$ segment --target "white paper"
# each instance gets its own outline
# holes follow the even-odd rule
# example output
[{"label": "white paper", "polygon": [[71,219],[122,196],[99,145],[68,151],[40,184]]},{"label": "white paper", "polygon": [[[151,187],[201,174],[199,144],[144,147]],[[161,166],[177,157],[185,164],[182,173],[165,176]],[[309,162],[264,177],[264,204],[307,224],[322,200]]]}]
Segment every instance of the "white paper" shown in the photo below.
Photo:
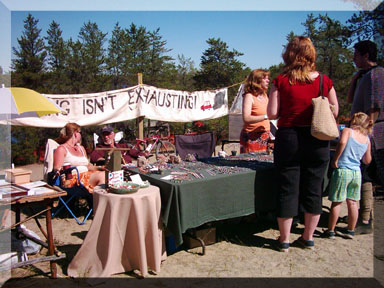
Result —
[{"label": "white paper", "polygon": [[21,186],[25,188],[30,189],[37,187],[43,186],[47,184],[46,182],[42,181],[34,181],[36,182],[31,182],[22,184],[18,184]]},{"label": "white paper", "polygon": [[124,177],[123,170],[119,170],[117,171],[109,172],[109,176],[108,183],[111,184],[118,184],[123,182]]},{"label": "white paper", "polygon": [[131,180],[132,182],[140,185],[144,185],[145,184],[141,178],[139,174],[134,174],[136,175],[130,175]]},{"label": "white paper", "polygon": [[160,179],[167,180],[172,180],[174,177],[174,175],[168,175],[163,177]]},{"label": "white paper", "polygon": [[34,195],[38,195],[46,193],[54,192],[55,191],[51,189],[46,187],[35,187],[29,190],[28,191],[28,195],[30,196]]}]

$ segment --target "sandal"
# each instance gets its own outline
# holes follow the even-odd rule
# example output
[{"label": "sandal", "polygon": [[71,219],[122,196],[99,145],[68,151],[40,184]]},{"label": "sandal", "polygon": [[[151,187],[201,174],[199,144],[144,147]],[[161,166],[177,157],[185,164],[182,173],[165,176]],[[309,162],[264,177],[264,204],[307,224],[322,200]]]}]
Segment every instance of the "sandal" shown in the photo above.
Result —
[{"label": "sandal", "polygon": [[313,250],[314,248],[314,241],[312,240],[306,240],[301,237],[303,236],[300,236],[295,242],[301,247],[305,249],[308,249]]}]

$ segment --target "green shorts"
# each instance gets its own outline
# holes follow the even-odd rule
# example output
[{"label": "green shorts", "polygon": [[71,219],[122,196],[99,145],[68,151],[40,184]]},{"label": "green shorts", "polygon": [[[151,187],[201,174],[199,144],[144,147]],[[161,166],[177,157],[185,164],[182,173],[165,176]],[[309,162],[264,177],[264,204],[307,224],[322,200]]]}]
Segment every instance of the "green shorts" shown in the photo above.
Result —
[{"label": "green shorts", "polygon": [[333,171],[331,178],[330,184],[329,195],[328,199],[333,202],[342,202],[348,199],[359,201],[360,199],[360,193],[361,183],[362,179],[360,170],[353,170],[345,168],[338,168]]}]

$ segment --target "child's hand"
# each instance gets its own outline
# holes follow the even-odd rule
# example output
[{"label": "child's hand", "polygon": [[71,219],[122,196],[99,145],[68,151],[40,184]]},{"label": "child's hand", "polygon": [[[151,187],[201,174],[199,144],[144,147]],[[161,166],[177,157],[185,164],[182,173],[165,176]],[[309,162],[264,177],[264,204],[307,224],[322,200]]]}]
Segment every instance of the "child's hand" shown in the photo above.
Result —
[{"label": "child's hand", "polygon": [[338,161],[336,160],[332,160],[331,163],[331,167],[334,168],[338,168]]}]

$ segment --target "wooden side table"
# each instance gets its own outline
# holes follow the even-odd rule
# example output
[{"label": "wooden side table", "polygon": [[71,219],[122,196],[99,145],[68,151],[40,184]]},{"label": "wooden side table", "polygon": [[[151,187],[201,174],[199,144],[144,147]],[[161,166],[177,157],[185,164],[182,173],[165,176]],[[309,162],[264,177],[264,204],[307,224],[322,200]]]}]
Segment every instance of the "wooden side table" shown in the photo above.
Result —
[{"label": "wooden side table", "polygon": [[[66,257],[66,255],[58,251],[55,247],[53,241],[53,236],[51,216],[51,209],[56,206],[58,197],[66,196],[66,192],[56,187],[49,187],[55,192],[46,193],[34,196],[25,196],[12,200],[6,204],[11,204],[15,209],[15,217],[16,223],[10,227],[3,229],[1,232],[15,228],[19,228],[21,224],[22,224],[34,218],[40,230],[45,237],[47,242],[35,238],[29,235],[24,234],[21,229],[17,229],[23,236],[39,244],[48,249],[48,257],[40,257],[29,260],[16,263],[11,265],[10,269],[18,268],[34,264],[35,263],[49,261],[50,263],[51,278],[57,278],[57,270],[55,261]],[[42,206],[45,208],[37,213],[22,220],[21,219],[21,209],[29,206]],[[40,224],[37,216],[45,213],[46,219],[46,233]]]}]

